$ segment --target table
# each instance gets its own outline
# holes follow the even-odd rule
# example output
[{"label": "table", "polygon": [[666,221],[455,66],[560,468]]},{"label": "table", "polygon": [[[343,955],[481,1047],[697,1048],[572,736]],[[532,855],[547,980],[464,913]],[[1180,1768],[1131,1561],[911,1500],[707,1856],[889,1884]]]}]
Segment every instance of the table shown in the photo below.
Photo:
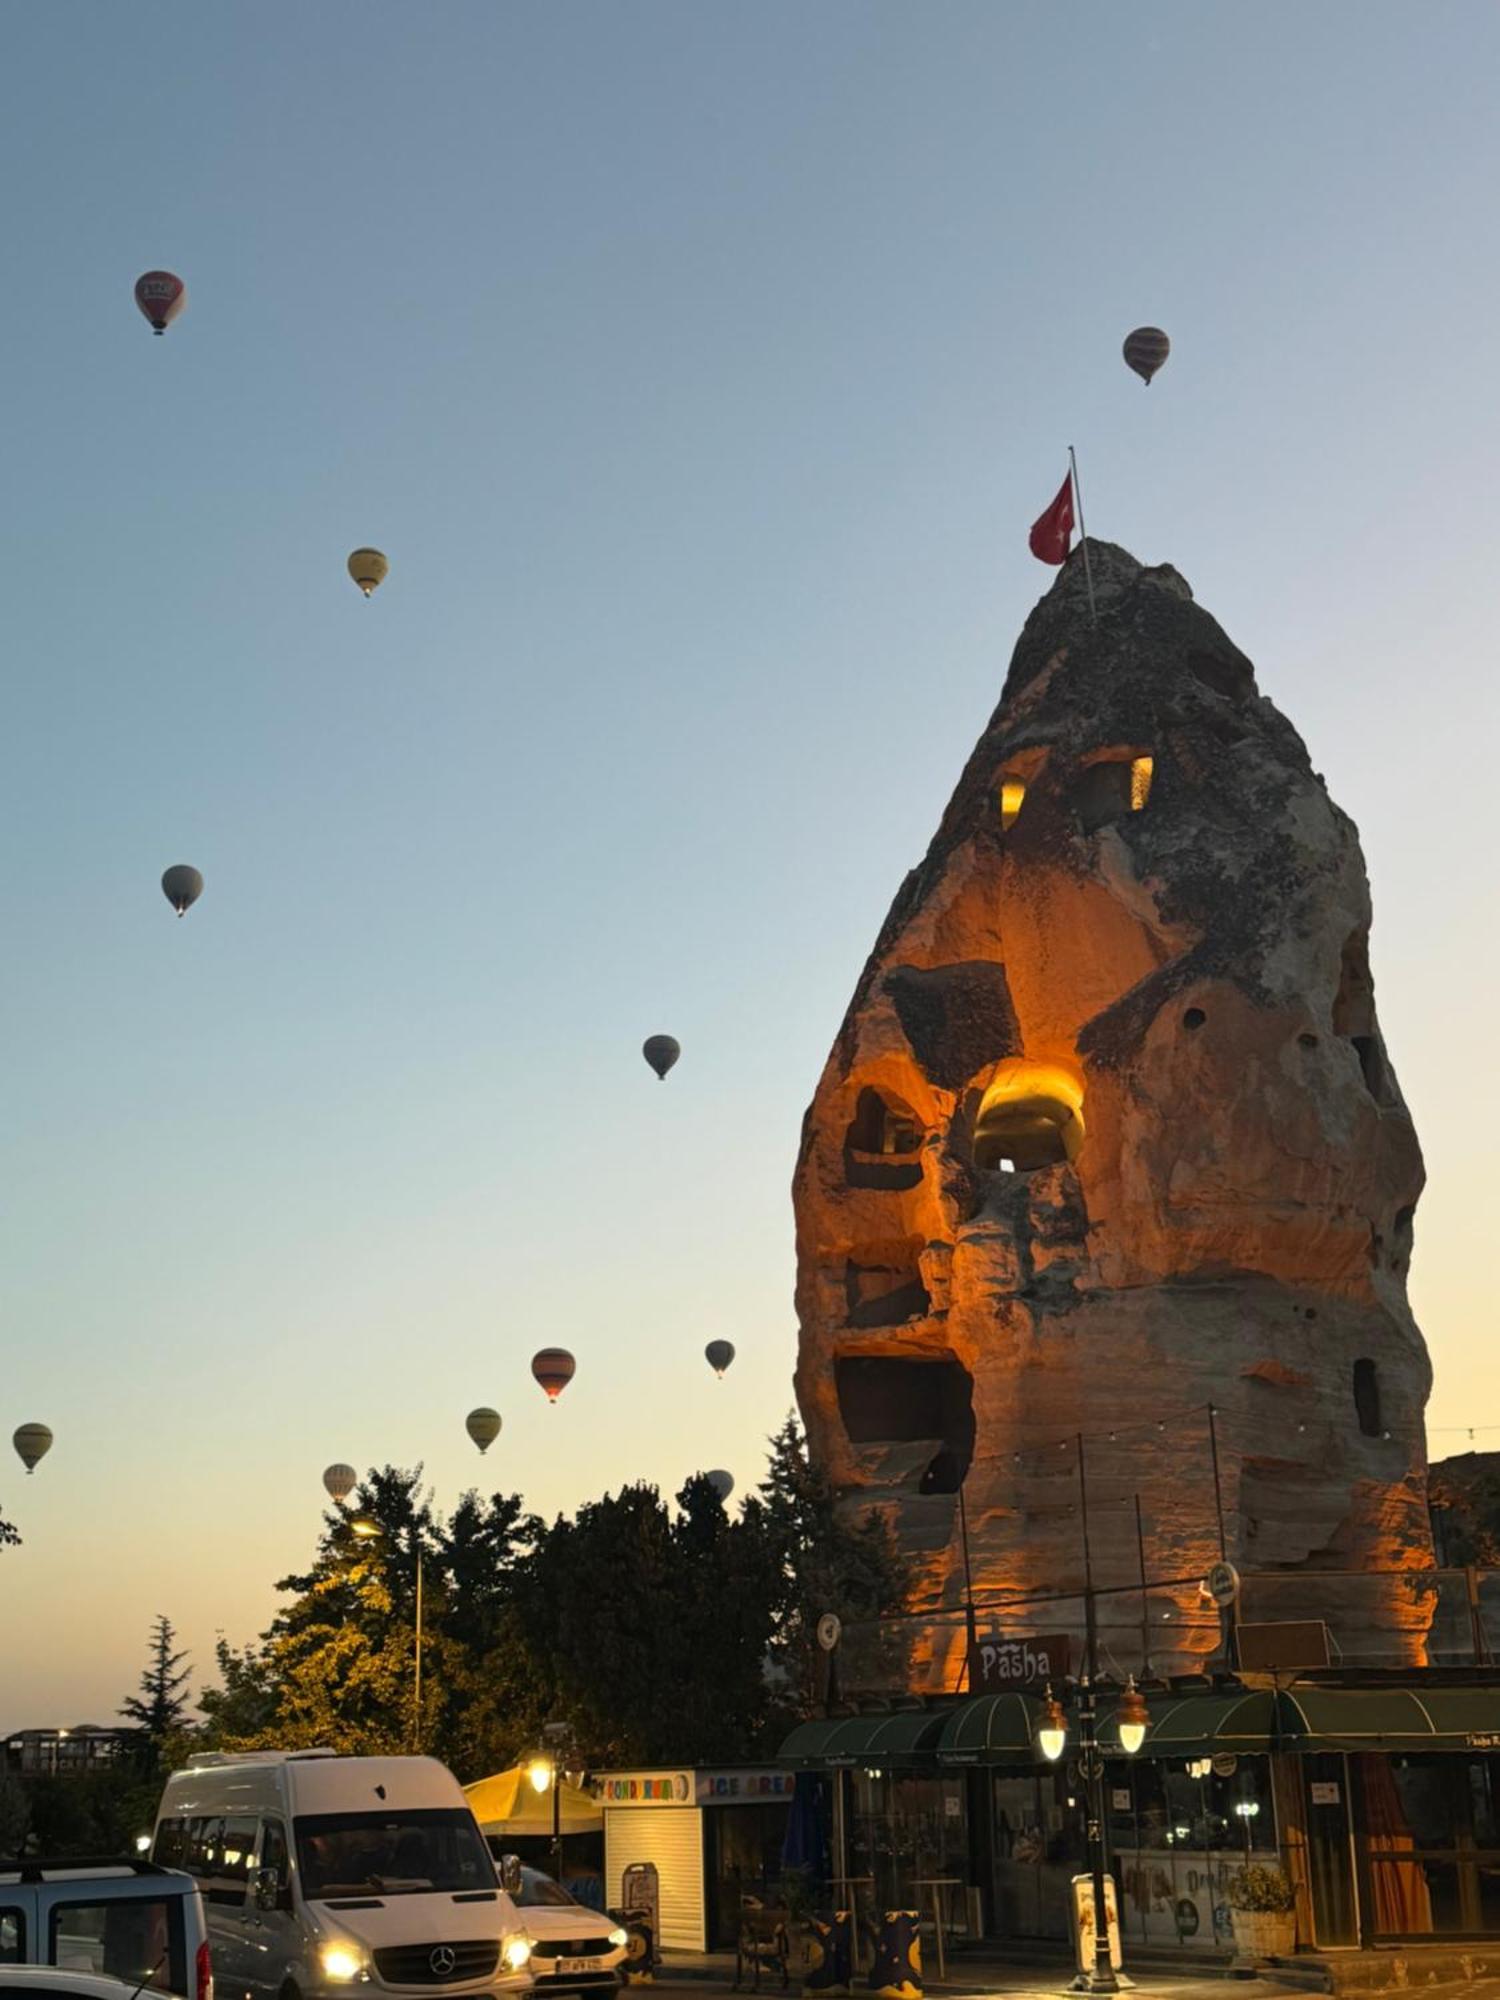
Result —
[{"label": "table", "polygon": [[963,1886],[963,1877],[937,1877],[933,1878],[916,1878],[913,1885],[917,1888],[930,1887],[933,1892],[933,1906],[938,1980],[944,1982],[946,1978],[942,1893],[948,1886]]}]

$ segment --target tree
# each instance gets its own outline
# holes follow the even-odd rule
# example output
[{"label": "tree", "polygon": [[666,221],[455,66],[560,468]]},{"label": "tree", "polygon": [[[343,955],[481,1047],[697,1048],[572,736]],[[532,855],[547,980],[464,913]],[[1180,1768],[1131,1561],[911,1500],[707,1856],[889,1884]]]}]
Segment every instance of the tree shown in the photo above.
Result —
[{"label": "tree", "polygon": [[137,1724],[143,1752],[143,1767],[152,1774],[159,1768],[162,1748],[168,1737],[184,1729],[189,1706],[183,1692],[190,1678],[186,1651],[174,1651],[175,1631],[166,1614],[158,1614],[151,1635],[148,1662],[141,1676],[139,1695],[126,1698],[119,1711],[122,1716]]},{"label": "tree", "polygon": [[22,1539],[17,1529],[4,1517],[0,1515],[0,1547],[20,1545]]},{"label": "tree", "polygon": [[905,1645],[890,1616],[904,1605],[906,1574],[888,1526],[872,1508],[858,1516],[838,1501],[822,1469],[812,1462],[805,1435],[793,1414],[772,1439],[769,1468],[760,1493],[781,1567],[782,1582],[771,1645],[772,1660],[786,1671],[795,1710],[806,1715],[824,1698],[826,1658],[816,1641],[816,1626],[823,1613],[834,1612],[846,1629],[840,1642],[846,1685],[854,1680],[872,1690],[905,1686]]}]

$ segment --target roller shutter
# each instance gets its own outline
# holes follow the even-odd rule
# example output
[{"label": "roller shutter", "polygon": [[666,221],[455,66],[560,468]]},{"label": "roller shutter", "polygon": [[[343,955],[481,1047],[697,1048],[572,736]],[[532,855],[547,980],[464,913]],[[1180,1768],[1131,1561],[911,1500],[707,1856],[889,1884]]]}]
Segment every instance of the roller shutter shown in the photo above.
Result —
[{"label": "roller shutter", "polygon": [[621,1904],[623,1871],[628,1864],[654,1862],[659,1878],[662,1948],[699,1951],[707,1949],[704,1884],[703,1813],[694,1806],[610,1806],[605,1811],[607,1900],[613,1907]]}]

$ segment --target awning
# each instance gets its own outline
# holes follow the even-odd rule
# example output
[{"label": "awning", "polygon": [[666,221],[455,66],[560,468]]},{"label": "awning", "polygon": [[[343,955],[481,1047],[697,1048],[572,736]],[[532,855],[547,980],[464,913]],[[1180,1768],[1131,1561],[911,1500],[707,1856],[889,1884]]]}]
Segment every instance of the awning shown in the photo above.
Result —
[{"label": "awning", "polygon": [[849,1765],[930,1764],[951,1710],[908,1710],[810,1721],[800,1724],[782,1744],[777,1754],[777,1762],[814,1770]]},{"label": "awning", "polygon": [[960,1764],[1032,1761],[1035,1755],[1033,1728],[1039,1704],[1036,1698],[1014,1693],[976,1697],[950,1713],[938,1745],[938,1756],[943,1763]]},{"label": "awning", "polygon": [[[526,1770],[518,1766],[465,1787],[463,1792],[484,1834],[500,1837],[550,1837],[553,1831],[553,1799],[550,1785],[540,1794],[534,1789]],[[558,1786],[558,1822],[563,1835],[600,1831],[603,1825],[602,1811],[594,1799],[563,1779]]]},{"label": "awning", "polygon": [[1311,1750],[1500,1750],[1500,1687],[1460,1685],[1405,1689],[1300,1687],[1282,1694],[1284,1732],[1292,1738],[1287,1747]]},{"label": "awning", "polygon": [[1175,1693],[1150,1701],[1151,1723],[1142,1755],[1192,1757],[1220,1753],[1250,1754],[1288,1745],[1277,1739],[1277,1697],[1269,1691],[1204,1690]]}]

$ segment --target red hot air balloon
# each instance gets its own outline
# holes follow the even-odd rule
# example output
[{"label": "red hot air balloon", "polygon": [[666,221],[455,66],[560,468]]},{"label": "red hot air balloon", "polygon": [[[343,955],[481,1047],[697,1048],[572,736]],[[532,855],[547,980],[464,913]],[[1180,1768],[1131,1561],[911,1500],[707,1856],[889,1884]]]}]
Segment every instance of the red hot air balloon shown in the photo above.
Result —
[{"label": "red hot air balloon", "polygon": [[180,278],[168,271],[154,270],[139,276],[134,288],[135,303],[149,322],[155,335],[163,335],[168,325],[184,310],[187,298],[186,286]]},{"label": "red hot air balloon", "polygon": [[530,1368],[534,1378],[543,1389],[551,1403],[555,1403],[574,1376],[576,1369],[575,1359],[569,1351],[558,1348],[540,1350],[533,1358]]}]

